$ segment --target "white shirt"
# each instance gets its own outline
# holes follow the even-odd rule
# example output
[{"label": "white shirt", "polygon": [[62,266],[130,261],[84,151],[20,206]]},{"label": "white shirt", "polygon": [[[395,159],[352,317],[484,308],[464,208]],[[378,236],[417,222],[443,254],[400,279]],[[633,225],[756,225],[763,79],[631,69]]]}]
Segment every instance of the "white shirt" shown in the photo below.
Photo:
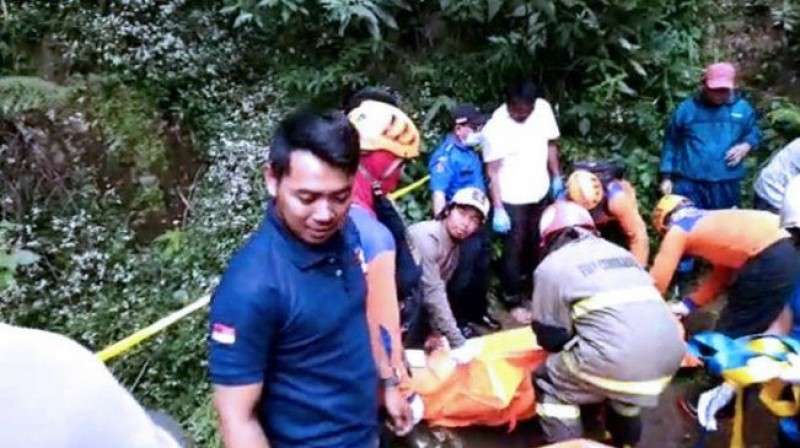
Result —
[{"label": "white shirt", "polygon": [[783,201],[785,189],[790,180],[795,176],[800,175],[800,138],[794,140],[778,152],[762,170],[754,184],[754,190],[761,198],[770,203],[771,206],[777,210],[781,208]]},{"label": "white shirt", "polygon": [[115,380],[104,364],[89,351],[70,339],[53,333],[7,325],[0,322],[0,433],[3,447],[14,448],[178,448],[179,444],[154,423],[132,396]]},{"label": "white shirt", "polygon": [[547,167],[549,141],[559,138],[560,132],[551,105],[545,99],[537,99],[532,113],[522,124],[511,119],[505,105],[500,106],[493,114],[482,131],[486,143],[483,149],[484,163],[500,161],[498,179],[502,201],[511,204],[529,204],[541,201],[548,194],[550,179]]}]

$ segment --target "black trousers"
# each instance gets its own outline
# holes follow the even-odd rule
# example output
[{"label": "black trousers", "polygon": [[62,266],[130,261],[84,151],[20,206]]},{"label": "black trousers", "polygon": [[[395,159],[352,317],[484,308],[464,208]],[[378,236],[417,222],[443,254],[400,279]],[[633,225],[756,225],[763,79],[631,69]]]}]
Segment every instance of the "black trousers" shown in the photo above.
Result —
[{"label": "black trousers", "polygon": [[503,286],[503,293],[506,300],[519,300],[530,293],[532,289],[532,274],[540,260],[540,240],[539,225],[543,211],[550,204],[546,198],[537,203],[527,204],[504,204],[504,208],[510,217],[511,229],[509,233],[503,236],[503,249],[501,263],[501,278]]},{"label": "black trousers", "polygon": [[728,303],[721,313],[715,329],[730,337],[735,338],[764,332],[779,315],[790,298],[800,273],[800,259],[789,238],[776,242],[748,261],[739,271],[728,289]]},{"label": "black trousers", "polygon": [[490,242],[488,229],[482,228],[470,237],[459,244],[459,258],[457,266],[447,285],[447,293],[451,309],[456,320],[461,325],[471,322],[480,322],[482,316],[486,314],[488,306],[487,296],[489,284],[490,262]]}]

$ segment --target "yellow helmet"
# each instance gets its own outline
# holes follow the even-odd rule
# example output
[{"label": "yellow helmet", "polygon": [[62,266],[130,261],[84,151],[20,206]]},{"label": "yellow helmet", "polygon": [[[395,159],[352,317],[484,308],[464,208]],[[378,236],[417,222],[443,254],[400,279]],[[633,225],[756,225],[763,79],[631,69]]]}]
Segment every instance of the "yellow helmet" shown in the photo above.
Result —
[{"label": "yellow helmet", "polygon": [[693,204],[687,197],[671,194],[662,197],[658,202],[654,209],[652,216],[653,225],[659,234],[664,234],[666,231],[666,221],[670,214],[672,213],[682,206],[691,205]]},{"label": "yellow helmet", "polygon": [[366,100],[348,114],[348,118],[360,135],[360,150],[365,151],[385,150],[403,159],[411,159],[419,156],[420,136],[418,129],[407,115],[397,107],[384,103],[372,100]]},{"label": "yellow helmet", "polygon": [[604,197],[604,188],[599,178],[592,172],[585,170],[576,170],[569,176],[566,189],[568,197],[571,201],[575,202],[588,210],[592,210],[600,204]]}]

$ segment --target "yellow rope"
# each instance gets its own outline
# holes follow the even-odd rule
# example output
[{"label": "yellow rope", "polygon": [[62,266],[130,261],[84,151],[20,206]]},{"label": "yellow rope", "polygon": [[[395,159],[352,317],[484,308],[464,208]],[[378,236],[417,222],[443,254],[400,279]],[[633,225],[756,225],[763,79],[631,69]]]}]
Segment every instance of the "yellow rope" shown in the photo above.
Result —
[{"label": "yellow rope", "polygon": [[[105,362],[121,355],[172,325],[204,307],[210,303],[210,294],[206,294],[188,305],[148,326],[139,330],[127,337],[111,345],[96,353],[97,357]],[[415,190],[423,185],[428,181],[430,176],[426,176],[390,194],[389,197],[394,200],[399,198]]]}]

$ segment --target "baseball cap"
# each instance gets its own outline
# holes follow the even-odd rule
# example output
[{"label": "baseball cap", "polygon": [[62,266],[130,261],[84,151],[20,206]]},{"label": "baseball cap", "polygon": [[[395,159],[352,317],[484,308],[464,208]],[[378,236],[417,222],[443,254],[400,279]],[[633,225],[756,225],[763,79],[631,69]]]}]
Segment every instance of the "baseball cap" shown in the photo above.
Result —
[{"label": "baseball cap", "polygon": [[736,70],[732,64],[724,62],[709,65],[704,72],[704,81],[706,86],[711,89],[733,89],[735,84]]},{"label": "baseball cap", "polygon": [[475,187],[466,187],[457,191],[451,200],[452,204],[475,207],[480,212],[485,220],[490,210],[490,204],[485,194],[479,189]]},{"label": "baseball cap", "polygon": [[451,120],[454,125],[462,125],[466,124],[474,126],[479,126],[485,123],[485,117],[473,104],[465,103],[456,106],[451,111]]}]

